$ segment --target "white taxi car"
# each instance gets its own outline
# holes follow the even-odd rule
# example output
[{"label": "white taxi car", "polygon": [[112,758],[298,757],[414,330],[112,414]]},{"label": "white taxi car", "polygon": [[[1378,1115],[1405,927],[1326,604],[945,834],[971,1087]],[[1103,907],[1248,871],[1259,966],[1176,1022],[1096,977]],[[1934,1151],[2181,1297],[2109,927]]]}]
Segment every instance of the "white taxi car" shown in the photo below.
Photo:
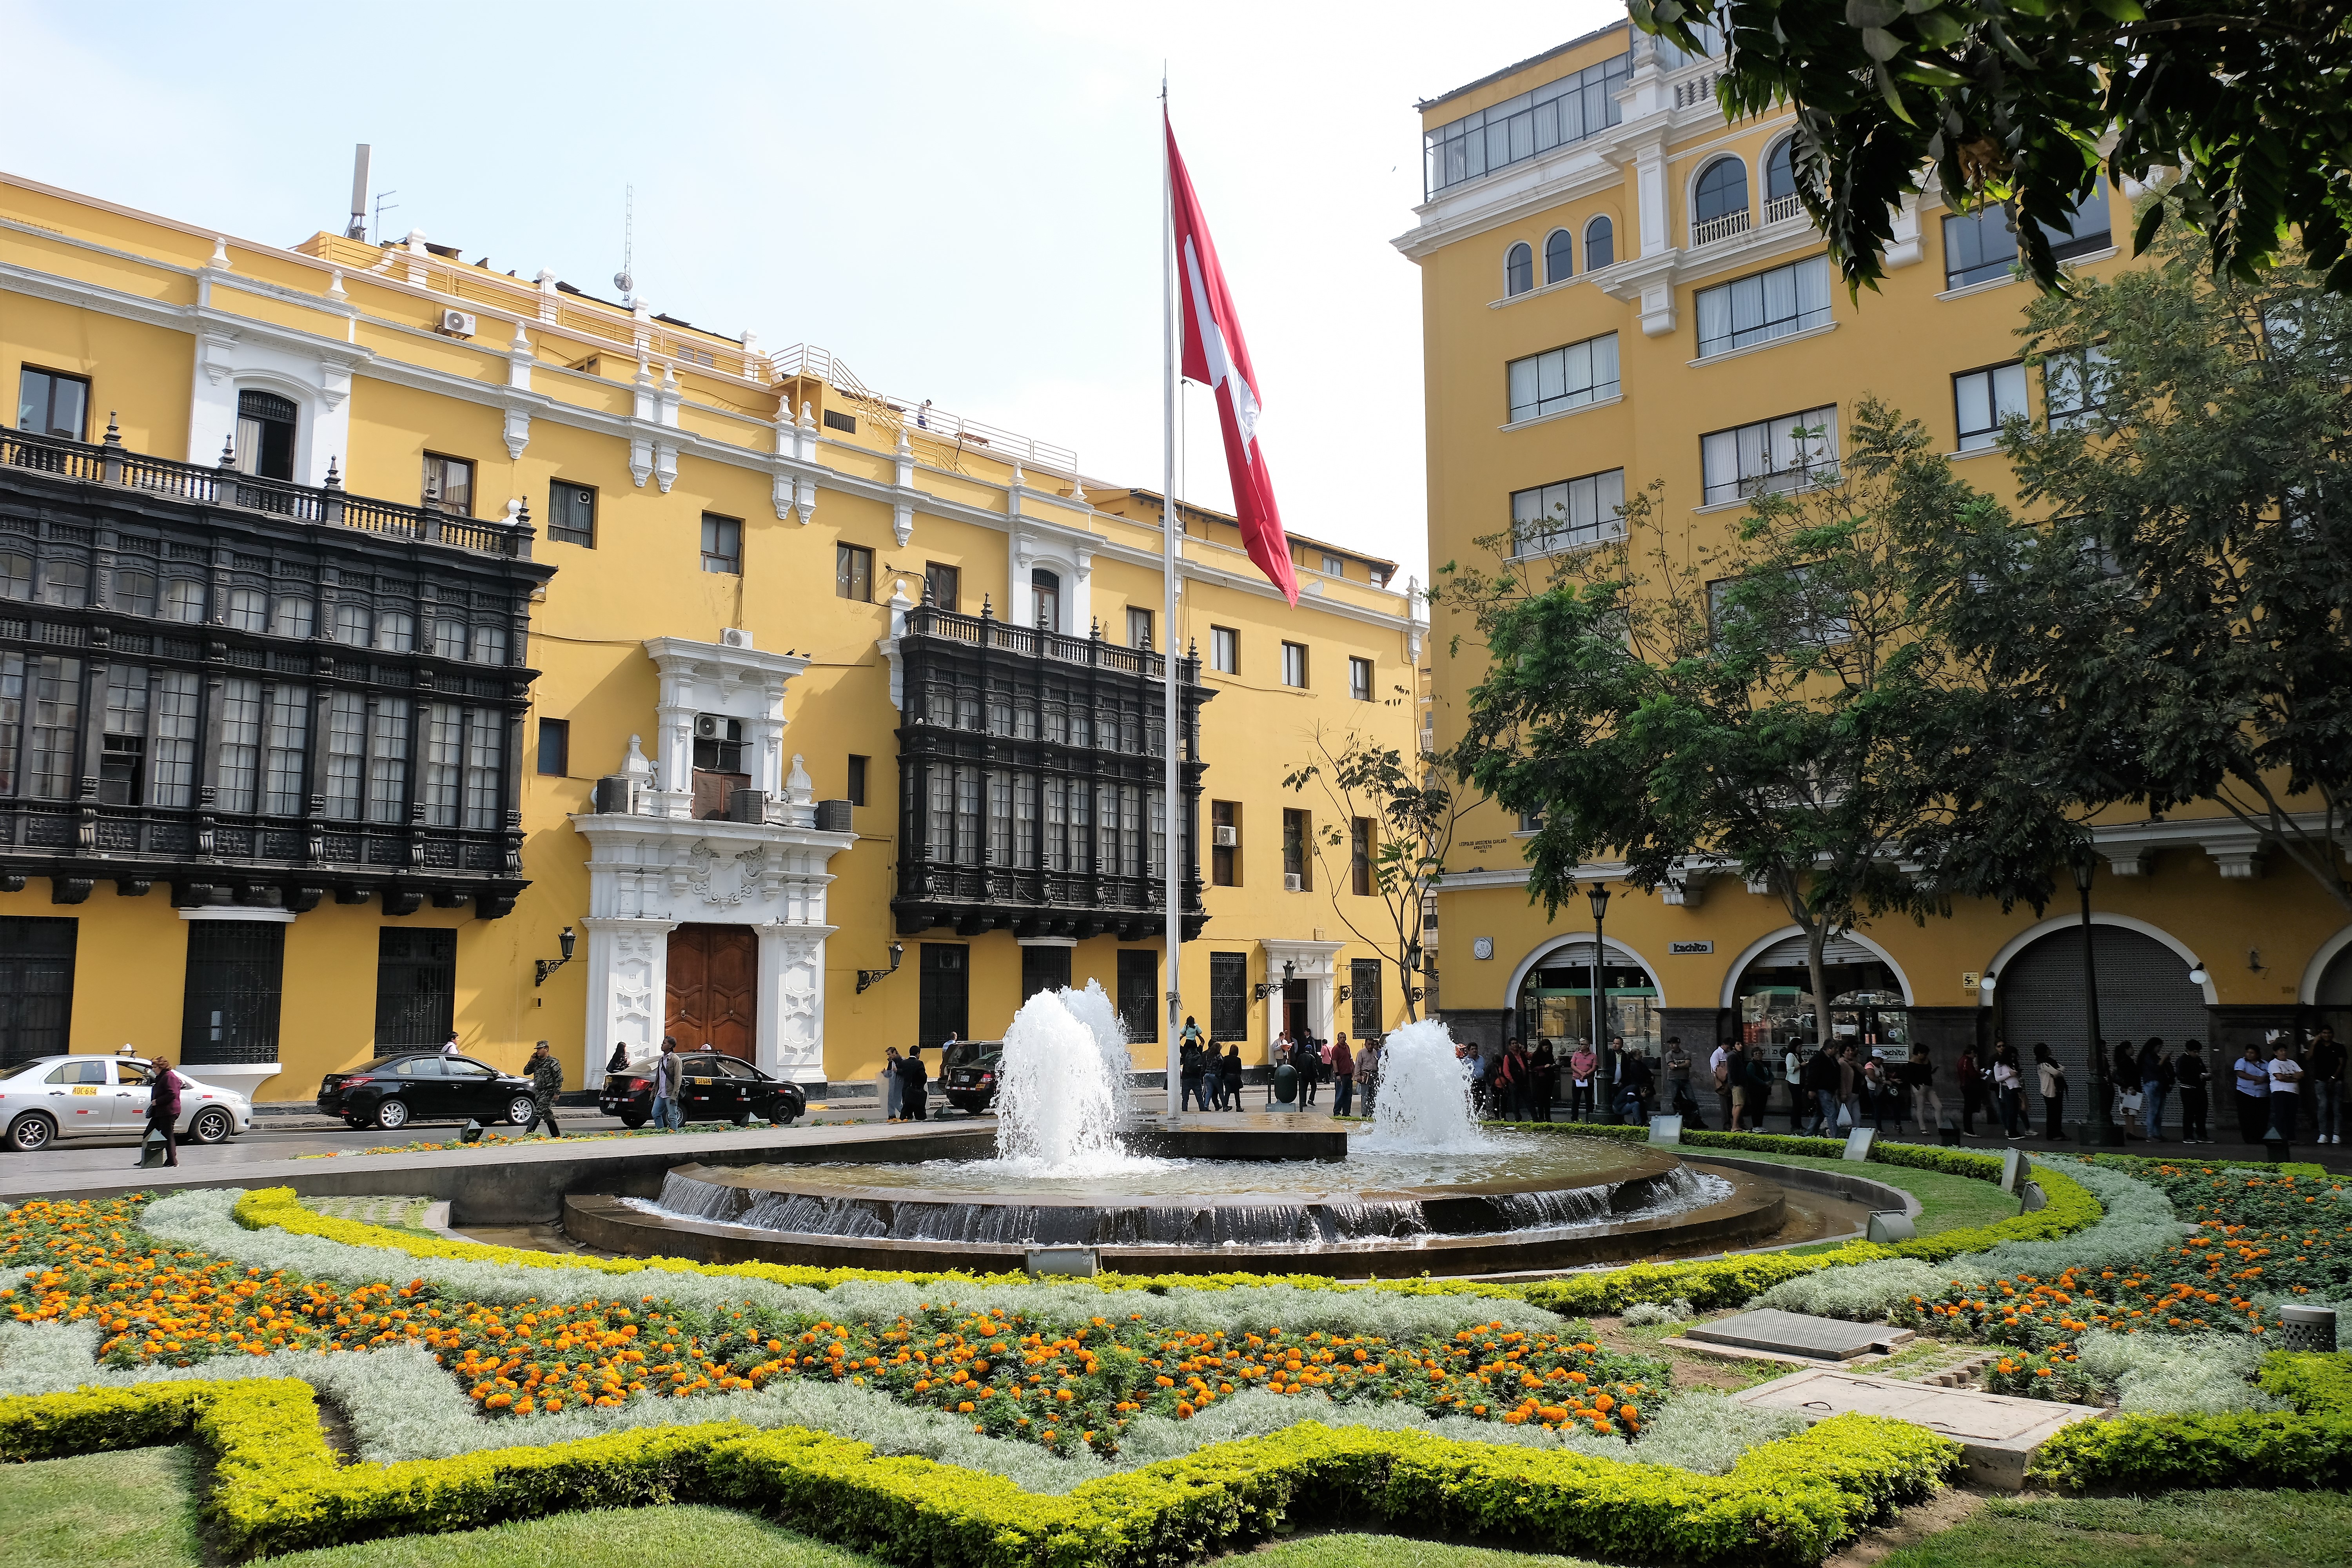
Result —
[{"label": "white taxi car", "polygon": [[[0,1071],[0,1143],[15,1152],[35,1152],[63,1139],[140,1139],[148,1119],[151,1068],[147,1062],[123,1056],[45,1056]],[[183,1085],[177,1137],[194,1144],[214,1144],[249,1130],[252,1119],[251,1101],[241,1093],[205,1083],[180,1069]]]}]

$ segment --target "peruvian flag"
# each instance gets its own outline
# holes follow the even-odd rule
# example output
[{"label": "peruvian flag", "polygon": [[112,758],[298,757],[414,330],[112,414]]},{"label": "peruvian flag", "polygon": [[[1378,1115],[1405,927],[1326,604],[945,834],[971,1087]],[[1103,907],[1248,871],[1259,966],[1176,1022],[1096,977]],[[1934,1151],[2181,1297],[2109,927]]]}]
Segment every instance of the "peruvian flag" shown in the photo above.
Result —
[{"label": "peruvian flag", "polygon": [[1286,540],[1262,449],[1255,432],[1262,409],[1257,383],[1228,287],[1188,173],[1165,119],[1179,292],[1183,301],[1181,374],[1213,389],[1217,400],[1236,515],[1249,557],[1295,607],[1298,592]]}]

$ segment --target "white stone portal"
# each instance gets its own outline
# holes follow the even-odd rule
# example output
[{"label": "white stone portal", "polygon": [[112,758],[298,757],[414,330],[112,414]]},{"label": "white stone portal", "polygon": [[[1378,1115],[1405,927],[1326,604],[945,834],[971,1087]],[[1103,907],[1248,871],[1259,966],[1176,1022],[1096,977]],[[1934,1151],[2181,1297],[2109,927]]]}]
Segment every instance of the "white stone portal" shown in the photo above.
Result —
[{"label": "white stone portal", "polygon": [[[661,672],[657,755],[648,763],[634,742],[623,774],[631,778],[628,812],[574,815],[571,821],[590,844],[590,910],[586,919],[589,1005],[583,1064],[590,1082],[598,1081],[616,1047],[641,1061],[656,1054],[667,1015],[668,935],[688,923],[749,925],[758,936],[755,1066],[772,1076],[816,1085],[824,1081],[824,976],[828,861],[857,836],[817,829],[813,788],[798,757],[784,758],[782,702],[786,684],[806,666],[804,658],[757,652],[746,633],[733,633],[720,645],[659,637],[646,644]],[[751,786],[766,795],[763,821],[692,818],[693,721],[700,714],[742,720]]]},{"label": "white stone portal", "polygon": [[[1318,1039],[1334,1039],[1334,957],[1347,946],[1345,942],[1262,938],[1259,943],[1265,954],[1268,983],[1280,986],[1286,961],[1293,965],[1290,979],[1307,984],[1308,1031]],[[1268,1038],[1279,1033],[1283,1026],[1278,1008],[1269,1021]]]}]

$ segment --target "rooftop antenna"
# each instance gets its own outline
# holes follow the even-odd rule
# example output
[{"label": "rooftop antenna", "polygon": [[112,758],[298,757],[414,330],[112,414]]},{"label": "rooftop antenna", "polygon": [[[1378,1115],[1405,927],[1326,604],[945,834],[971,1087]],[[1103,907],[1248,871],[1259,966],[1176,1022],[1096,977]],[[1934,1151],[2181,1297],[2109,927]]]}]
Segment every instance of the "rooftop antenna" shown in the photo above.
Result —
[{"label": "rooftop antenna", "polygon": [[382,227],[381,217],[384,211],[396,209],[398,204],[388,202],[384,198],[398,194],[394,191],[377,192],[373,206],[373,230],[377,242],[381,243]]},{"label": "rooftop antenna", "polygon": [[362,142],[356,146],[354,173],[351,206],[351,220],[346,231],[346,237],[364,241],[367,231],[368,186],[371,168],[372,146]]},{"label": "rooftop antenna", "polygon": [[614,285],[623,294],[623,303],[634,308],[633,247],[634,229],[634,185],[625,186],[625,253],[623,268],[614,276]]}]

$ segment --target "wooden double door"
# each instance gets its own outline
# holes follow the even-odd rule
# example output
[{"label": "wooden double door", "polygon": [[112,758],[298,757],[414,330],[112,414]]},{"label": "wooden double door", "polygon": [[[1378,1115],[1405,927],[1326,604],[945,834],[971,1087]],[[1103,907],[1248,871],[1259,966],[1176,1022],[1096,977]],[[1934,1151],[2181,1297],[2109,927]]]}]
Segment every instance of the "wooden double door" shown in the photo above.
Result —
[{"label": "wooden double door", "polygon": [[676,1038],[682,1051],[713,1050],[748,1061],[756,1059],[758,945],[756,931],[747,925],[686,924],[674,929],[668,939],[666,1032]]}]

